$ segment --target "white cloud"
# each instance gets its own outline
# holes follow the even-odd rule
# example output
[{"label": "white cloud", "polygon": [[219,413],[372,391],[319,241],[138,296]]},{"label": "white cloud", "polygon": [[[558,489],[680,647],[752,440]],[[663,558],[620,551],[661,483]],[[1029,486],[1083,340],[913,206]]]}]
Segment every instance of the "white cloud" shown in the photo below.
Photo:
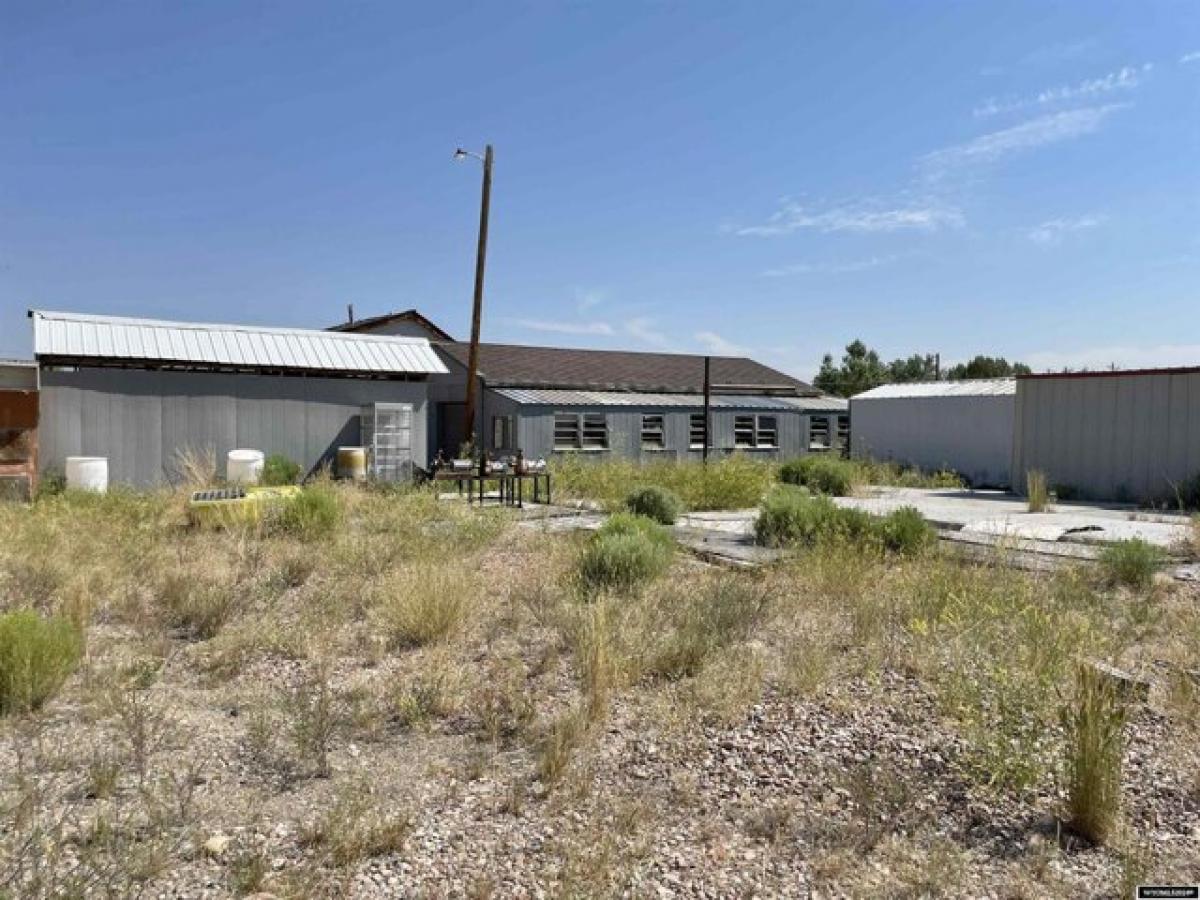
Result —
[{"label": "white cloud", "polygon": [[524,319],[518,319],[513,322],[523,328],[540,332],[573,335],[599,335],[606,336],[614,334],[614,329],[607,322],[597,321],[580,322]]},{"label": "white cloud", "polygon": [[808,274],[842,274],[858,272],[890,264],[901,258],[901,254],[890,254],[883,256],[876,256],[865,259],[841,262],[802,262],[764,270],[761,274],[765,277],[783,277]]},{"label": "white cloud", "polygon": [[627,320],[624,324],[625,332],[636,339],[652,346],[664,349],[671,347],[671,341],[661,332],[656,329],[654,320],[647,317],[637,317]]},{"label": "white cloud", "polygon": [[1108,117],[1129,104],[1108,104],[1043,115],[1012,127],[981,135],[971,140],[926,154],[920,161],[927,173],[935,177],[951,169],[972,165],[994,163],[1006,157],[1044,146],[1080,137],[1098,131]]},{"label": "white cloud", "polygon": [[694,334],[695,340],[701,344],[709,354],[721,356],[731,356],[738,357],[751,355],[751,351],[747,348],[733,342],[715,332],[709,331],[701,331]]},{"label": "white cloud", "polygon": [[1146,63],[1139,67],[1127,66],[1100,77],[1045,90],[1035,96],[1020,98],[990,98],[972,111],[977,118],[1034,107],[1092,99],[1100,95],[1119,90],[1132,90],[1140,85],[1142,76],[1152,69],[1152,64]]},{"label": "white cloud", "polygon": [[1036,371],[1057,371],[1063,368],[1101,370],[1108,369],[1114,365],[1118,368],[1133,369],[1200,365],[1200,344],[1168,344],[1155,346],[1121,345],[1079,348],[1074,350],[1049,350],[1019,355]]},{"label": "white cloud", "polygon": [[794,201],[786,201],[764,224],[733,229],[735,234],[746,236],[773,236],[791,233],[803,229],[812,229],[827,233],[838,232],[873,233],[909,229],[931,231],[946,227],[960,227],[963,223],[963,216],[957,209],[931,204],[896,205],[867,202],[840,205],[817,211]]},{"label": "white cloud", "polygon": [[605,291],[596,289],[577,289],[574,291],[577,310],[581,313],[587,312],[603,303],[606,299],[607,295]]},{"label": "white cloud", "polygon": [[1189,52],[1180,57],[1179,63],[1184,64],[1200,61],[1200,50],[1197,51]]},{"label": "white cloud", "polygon": [[1106,220],[1103,216],[1088,215],[1072,218],[1057,218],[1044,221],[1027,232],[1028,239],[1046,247],[1060,243],[1066,235],[1073,233],[1098,227]]}]

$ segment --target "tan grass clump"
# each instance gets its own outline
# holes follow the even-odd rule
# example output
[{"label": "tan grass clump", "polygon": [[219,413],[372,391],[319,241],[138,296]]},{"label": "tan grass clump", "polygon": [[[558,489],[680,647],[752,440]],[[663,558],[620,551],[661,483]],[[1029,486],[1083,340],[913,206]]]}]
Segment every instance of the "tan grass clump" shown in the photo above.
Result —
[{"label": "tan grass clump", "polygon": [[449,639],[463,628],[475,606],[479,585],[474,574],[449,560],[439,565],[422,563],[400,569],[385,577],[374,591],[373,603],[369,615],[372,625],[378,629],[389,649],[396,650],[420,646]]}]

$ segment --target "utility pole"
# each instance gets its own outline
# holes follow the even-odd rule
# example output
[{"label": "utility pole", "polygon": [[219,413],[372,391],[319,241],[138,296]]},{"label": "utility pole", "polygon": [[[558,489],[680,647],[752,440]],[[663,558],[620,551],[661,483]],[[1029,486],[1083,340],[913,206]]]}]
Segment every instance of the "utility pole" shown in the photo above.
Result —
[{"label": "utility pole", "polygon": [[469,349],[464,422],[464,439],[474,446],[477,397],[478,363],[487,240],[493,160],[493,146],[488,144],[482,157],[459,148],[455,154],[455,158],[462,158],[468,155],[483,159],[482,191],[473,302],[471,334]]}]

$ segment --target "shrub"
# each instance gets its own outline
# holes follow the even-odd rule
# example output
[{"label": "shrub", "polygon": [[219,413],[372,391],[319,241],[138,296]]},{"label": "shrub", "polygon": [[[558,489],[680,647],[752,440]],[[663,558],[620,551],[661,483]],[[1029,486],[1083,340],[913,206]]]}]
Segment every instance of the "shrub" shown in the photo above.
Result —
[{"label": "shrub", "polygon": [[268,486],[281,486],[295,484],[300,476],[301,466],[282,454],[270,454],[264,462],[261,478],[261,484]]},{"label": "shrub", "polygon": [[645,517],[627,513],[619,513],[613,515],[590,539],[579,561],[579,573],[585,585],[595,588],[609,587],[627,589],[642,581],[658,576],[667,570],[673,555],[674,543],[669,532],[661,525]]},{"label": "shrub", "polygon": [[856,485],[864,480],[860,469],[851,461],[827,455],[808,455],[789,461],[781,467],[779,476],[781,481],[790,484],[807,487],[816,492],[831,496],[849,496],[854,490]]},{"label": "shrub", "polygon": [[303,490],[297,495],[283,503],[272,514],[272,530],[294,535],[305,540],[314,540],[330,534],[340,522],[341,510],[337,496],[330,489],[322,487],[311,487]]},{"label": "shrub", "polygon": [[1068,824],[1072,829],[1097,843],[1102,843],[1109,837],[1116,822],[1120,803],[1122,762],[1125,746],[1124,731],[1127,715],[1126,701],[1112,679],[1086,663],[1079,666],[1076,697],[1062,712],[1062,723],[1065,735],[1064,779],[1068,797]]},{"label": "shrub", "polygon": [[40,499],[62,495],[66,490],[66,476],[61,470],[47,470],[41,474],[38,480],[34,499]]},{"label": "shrub", "polygon": [[[756,543],[776,547],[796,545],[812,546],[839,533],[843,526],[842,512],[828,497],[812,497],[793,489],[781,489],[771,494],[763,501],[755,526]],[[858,517],[853,515],[855,527],[861,523]]]},{"label": "shrub", "polygon": [[83,649],[82,635],[77,627],[67,619],[59,617],[44,618],[32,610],[22,610],[0,616],[0,714],[37,710],[56,693],[77,664]]},{"label": "shrub", "polygon": [[1158,547],[1141,539],[1136,538],[1131,540],[1123,540],[1111,544],[1102,550],[1099,559],[1102,568],[1108,581],[1114,584],[1120,584],[1137,589],[1144,589],[1150,586],[1156,571],[1163,561],[1163,553]]},{"label": "shrub", "polygon": [[1027,485],[1027,491],[1028,511],[1035,513],[1043,512],[1046,508],[1048,500],[1048,481],[1045,473],[1039,470],[1029,470],[1026,475]]},{"label": "shrub", "polygon": [[937,538],[936,532],[916,508],[909,506],[894,510],[881,520],[878,526],[884,547],[894,552],[911,555],[921,552],[935,543]]},{"label": "shrub", "polygon": [[664,525],[673,525],[681,513],[681,503],[677,495],[667,489],[652,485],[634,489],[626,498],[624,505],[632,513],[646,517]]}]

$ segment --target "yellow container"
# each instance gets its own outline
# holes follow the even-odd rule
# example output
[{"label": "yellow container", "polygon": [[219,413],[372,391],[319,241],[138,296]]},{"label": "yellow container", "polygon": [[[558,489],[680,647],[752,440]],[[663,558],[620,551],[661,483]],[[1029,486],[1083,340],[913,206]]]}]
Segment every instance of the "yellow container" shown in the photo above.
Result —
[{"label": "yellow container", "polygon": [[287,486],[214,489],[198,491],[192,494],[188,504],[189,517],[197,524],[212,526],[226,526],[236,524],[252,524],[261,520],[264,511],[271,506],[292,499],[300,494],[301,488],[294,485]]},{"label": "yellow container", "polygon": [[360,481],[366,480],[367,474],[367,456],[365,447],[339,447],[337,453],[337,472],[340,477]]}]

